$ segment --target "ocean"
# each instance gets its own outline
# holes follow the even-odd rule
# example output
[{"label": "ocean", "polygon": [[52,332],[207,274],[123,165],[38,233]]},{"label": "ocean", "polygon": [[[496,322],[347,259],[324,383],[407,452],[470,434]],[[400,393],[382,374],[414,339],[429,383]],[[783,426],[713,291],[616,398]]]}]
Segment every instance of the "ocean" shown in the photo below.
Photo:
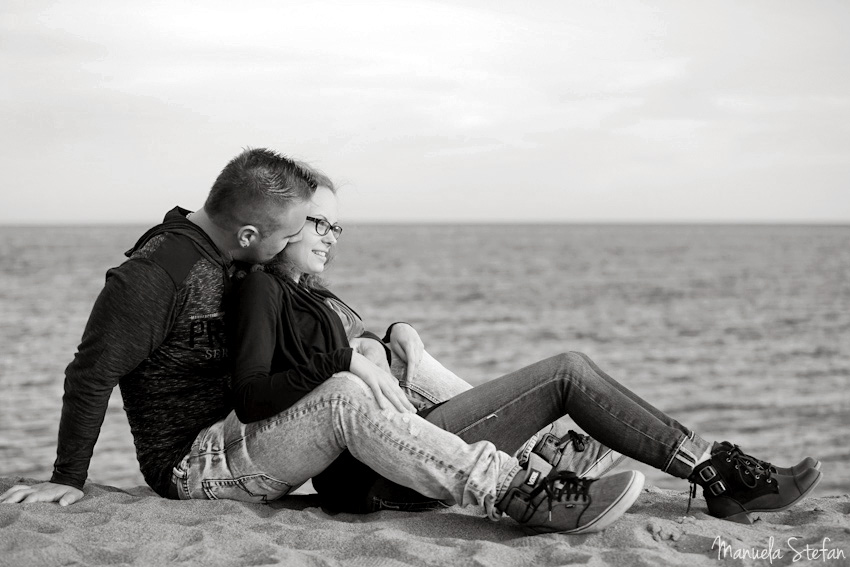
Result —
[{"label": "ocean", "polygon": [[[381,334],[391,321],[408,321],[418,329],[429,352],[469,383],[479,384],[543,358],[565,351],[583,351],[609,374],[707,439],[733,441],[757,457],[786,466],[809,454],[822,460],[824,479],[816,492],[820,496],[850,493],[850,226],[752,225],[599,225],[427,224],[395,225],[347,223],[335,258],[325,275],[331,289],[358,311],[370,329]],[[0,475],[47,479],[52,469],[63,388],[63,369],[71,361],[106,270],[122,262],[124,253],[147,226],[4,227],[0,231]],[[91,465],[89,480],[121,487],[143,485],[120,396],[115,389]],[[660,487],[685,490],[688,483],[630,461]]]}]

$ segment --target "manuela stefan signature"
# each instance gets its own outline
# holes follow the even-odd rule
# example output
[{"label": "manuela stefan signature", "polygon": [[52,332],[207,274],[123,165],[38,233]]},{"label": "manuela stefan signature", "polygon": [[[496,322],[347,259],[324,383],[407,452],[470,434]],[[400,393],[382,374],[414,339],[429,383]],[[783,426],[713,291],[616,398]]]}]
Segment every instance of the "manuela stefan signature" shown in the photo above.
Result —
[{"label": "manuela stefan signature", "polygon": [[[772,564],[773,560],[778,560],[784,558],[784,550],[780,547],[776,547],[774,537],[770,536],[767,547],[735,548],[718,536],[713,541],[711,549],[717,549],[717,560],[729,558],[736,559],[752,559],[767,560]],[[803,545],[799,537],[790,537],[785,541],[789,552],[793,553],[791,559],[793,563],[803,560],[820,560],[825,561],[846,559],[846,555],[843,549],[828,546],[829,537],[824,537],[819,547],[808,544]]]}]

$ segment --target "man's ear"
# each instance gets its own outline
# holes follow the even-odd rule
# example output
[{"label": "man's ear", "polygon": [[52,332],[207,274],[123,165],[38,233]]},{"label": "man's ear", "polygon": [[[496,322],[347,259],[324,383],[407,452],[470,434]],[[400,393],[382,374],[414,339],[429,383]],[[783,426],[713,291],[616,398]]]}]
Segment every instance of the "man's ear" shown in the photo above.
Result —
[{"label": "man's ear", "polygon": [[258,229],[253,225],[246,225],[239,228],[237,232],[237,243],[242,248],[247,248],[260,240],[260,234]]}]

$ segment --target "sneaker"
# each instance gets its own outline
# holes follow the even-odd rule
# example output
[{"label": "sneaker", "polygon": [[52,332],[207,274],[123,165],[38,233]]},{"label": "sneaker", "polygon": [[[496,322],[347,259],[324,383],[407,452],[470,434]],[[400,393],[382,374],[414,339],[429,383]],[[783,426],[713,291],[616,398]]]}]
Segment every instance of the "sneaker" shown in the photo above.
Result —
[{"label": "sneaker", "polygon": [[818,469],[809,468],[796,475],[777,474],[774,466],[742,452],[738,446],[725,442],[713,445],[710,459],[696,465],[688,479],[692,484],[691,498],[695,495],[697,484],[702,486],[710,515],[737,523],[751,523],[757,518],[753,512],[775,512],[787,509],[805,498],[821,480],[822,474]]},{"label": "sneaker", "polygon": [[525,468],[515,476],[502,499],[497,504],[497,508],[518,522],[526,533],[535,534],[550,533],[581,534],[602,531],[623,515],[632,505],[639,495],[644,483],[644,475],[637,471],[627,471],[601,479],[590,479],[578,477],[573,473],[554,469],[536,454],[531,454]]},{"label": "sneaker", "polygon": [[620,464],[627,457],[605,446],[591,437],[569,430],[566,435],[559,438],[551,433],[544,434],[532,451],[541,456],[555,468],[560,471],[574,471],[577,476],[587,478],[599,478]]},{"label": "sneaker", "polygon": [[570,471],[583,478],[599,478],[608,473],[625,460],[625,456],[605,446],[591,437],[572,430],[560,437],[555,434],[553,429],[543,435],[535,434],[517,454],[521,464],[526,462],[529,454],[535,453],[559,471]]}]

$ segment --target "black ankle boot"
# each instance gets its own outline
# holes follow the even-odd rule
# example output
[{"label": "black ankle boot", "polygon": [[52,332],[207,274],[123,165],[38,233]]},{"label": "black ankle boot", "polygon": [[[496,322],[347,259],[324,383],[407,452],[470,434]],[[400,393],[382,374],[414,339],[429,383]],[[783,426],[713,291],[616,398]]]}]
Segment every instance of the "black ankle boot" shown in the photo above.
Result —
[{"label": "black ankle boot", "polygon": [[[796,476],[802,474],[808,469],[812,468],[820,470],[821,466],[821,462],[811,457],[806,457],[796,464],[790,467],[780,467],[764,461],[750,457],[749,458],[757,465],[764,469],[769,470],[775,475]],[[722,449],[727,451],[732,450],[735,446],[727,442],[722,442],[718,444]]]},{"label": "black ankle boot", "polygon": [[752,512],[771,512],[784,510],[805,498],[822,478],[821,472],[813,468],[804,471],[797,475],[789,476],[776,474],[769,463],[758,464],[763,462],[743,453],[738,446],[724,442],[713,446],[710,459],[696,465],[688,480],[693,484],[692,497],[695,493],[697,483],[702,487],[710,515],[738,523],[752,523],[755,519]]}]

